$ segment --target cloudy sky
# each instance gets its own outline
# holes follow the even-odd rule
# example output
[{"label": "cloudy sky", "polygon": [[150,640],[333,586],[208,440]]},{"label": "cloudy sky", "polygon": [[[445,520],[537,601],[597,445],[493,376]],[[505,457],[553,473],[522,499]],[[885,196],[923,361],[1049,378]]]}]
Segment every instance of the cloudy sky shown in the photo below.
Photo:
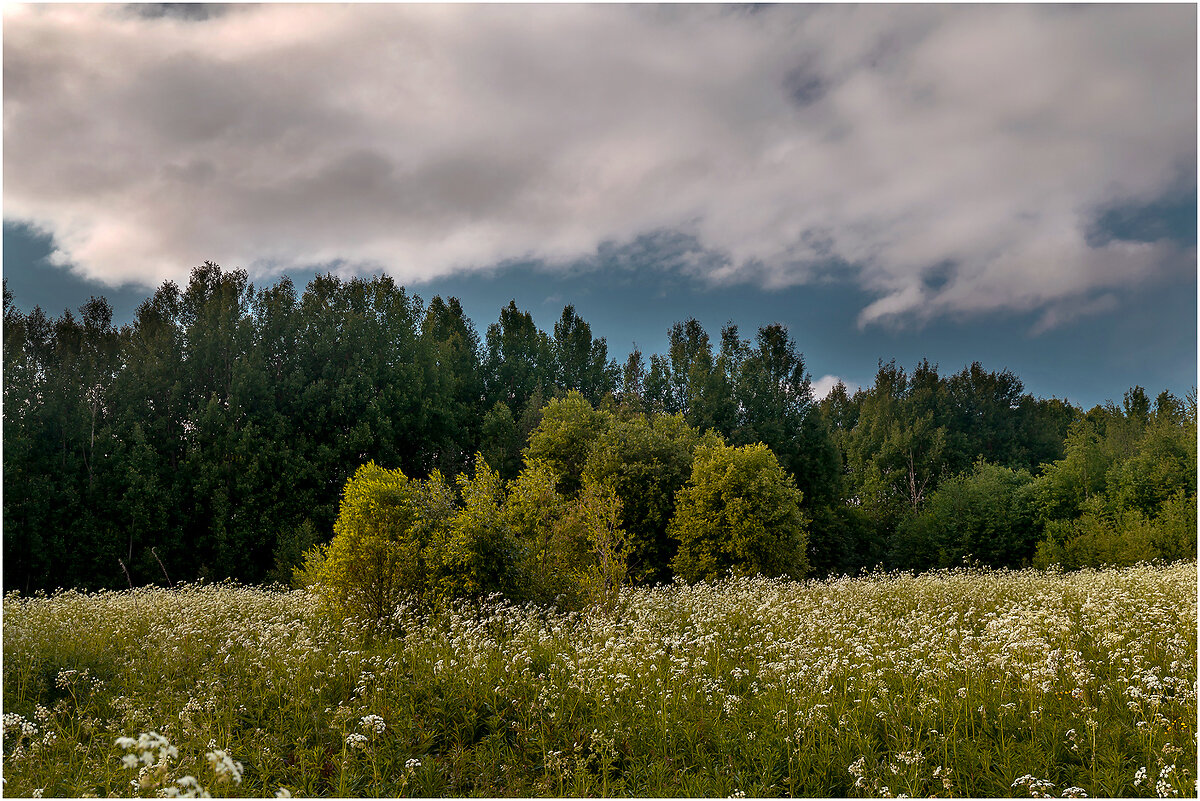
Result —
[{"label": "cloudy sky", "polygon": [[910,365],[923,356],[954,372],[973,359],[1015,371],[1032,391],[1090,405],[1119,395],[1132,384],[1186,393],[1196,381],[1196,9],[1193,5],[947,6],[288,5],[162,6],[4,5],[4,272],[20,306],[44,305],[53,313],[106,293],[126,319],[138,301],[163,280],[183,281],[205,259],[246,268],[259,284],[286,273],[302,284],[319,269],[354,274],[386,272],[421,295],[458,294],[481,330],[512,297],[548,329],[564,303],[574,303],[619,357],[635,342],[647,353],[662,349],[669,324],[694,314],[716,335],[732,319],[746,332],[776,319],[789,325],[814,374],[869,384],[879,358]]}]

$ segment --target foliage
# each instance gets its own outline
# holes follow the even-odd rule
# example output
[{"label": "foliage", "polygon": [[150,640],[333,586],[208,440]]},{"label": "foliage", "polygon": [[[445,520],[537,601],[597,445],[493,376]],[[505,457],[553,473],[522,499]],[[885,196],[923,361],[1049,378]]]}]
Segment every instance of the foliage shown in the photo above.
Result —
[{"label": "foliage", "polygon": [[579,392],[593,404],[599,404],[605,395],[613,392],[616,388],[618,369],[616,363],[607,359],[607,344],[603,337],[593,339],[590,326],[576,313],[574,306],[568,305],[563,310],[560,320],[554,324],[551,346],[555,371],[554,385],[566,390]]},{"label": "foliage", "polygon": [[424,563],[425,542],[419,536],[421,529],[416,525],[422,511],[416,497],[420,491],[419,485],[409,480],[400,469],[387,470],[371,462],[360,467],[345,486],[332,542],[309,553],[298,578],[304,583],[320,584],[337,614],[352,616],[376,625],[389,619],[394,608],[405,596],[421,594],[426,589],[427,573]]},{"label": "foliage", "polygon": [[510,483],[502,512],[503,523],[522,548],[520,596],[541,600],[557,600],[560,606],[579,607],[584,601],[575,575],[586,561],[587,539],[573,518],[571,502],[557,492],[555,471],[545,462],[533,461],[527,463],[515,481]]},{"label": "foliage", "polygon": [[576,575],[584,596],[592,606],[610,613],[615,610],[628,575],[627,534],[621,527],[621,501],[611,487],[586,480],[572,512],[586,534],[592,558]]},{"label": "foliage", "polygon": [[582,487],[582,475],[592,443],[613,424],[611,413],[593,408],[592,404],[578,392],[572,390],[565,397],[553,399],[544,407],[540,424],[531,434],[526,452],[527,459],[545,462],[555,473],[560,492],[573,498]]},{"label": "foliage", "polygon": [[1098,407],[1071,427],[1066,442],[1064,458],[1046,466],[1033,488],[1034,503],[1045,532],[1035,563],[1073,568],[1104,565],[1128,565],[1147,558],[1194,558],[1196,550],[1196,430],[1194,403],[1190,408],[1168,393],[1162,393],[1152,406],[1139,386],[1127,393],[1122,407]]},{"label": "foliage", "polygon": [[736,575],[804,576],[808,569],[806,556],[807,522],[799,507],[801,495],[769,449],[762,444],[738,447],[722,445],[701,447],[696,452],[691,476],[678,495],[676,512],[669,526],[669,534],[679,542],[679,550],[672,564],[676,574],[689,581],[718,579],[731,571]]},{"label": "foliage", "polygon": [[647,417],[639,415],[616,421],[598,437],[589,452],[583,472],[583,481],[601,482],[612,488],[621,503],[621,527],[626,533],[631,572],[639,581],[671,580],[670,565],[677,548],[677,542],[667,535],[668,525],[675,512],[676,495],[691,474],[693,453],[702,443],[713,445],[720,441],[714,433],[702,435],[684,421],[681,414]]},{"label": "foliage", "polygon": [[1164,501],[1159,507],[1153,522],[1151,537],[1151,544],[1157,556],[1164,560],[1171,561],[1195,558],[1197,551],[1197,506],[1195,494],[1189,495],[1179,492]]},{"label": "foliage", "polygon": [[1049,521],[1046,525],[1044,538],[1039,542],[1034,564],[1040,567],[1055,565],[1068,569],[1104,566],[1127,566],[1149,559],[1195,559],[1197,543],[1196,497],[1179,493],[1163,503],[1154,517],[1149,517],[1134,509],[1125,509],[1116,513],[1106,512],[1099,503],[1089,504],[1083,514],[1074,519]]},{"label": "foliage", "polygon": [[553,354],[549,339],[544,332],[538,330],[529,313],[520,311],[512,301],[500,311],[500,319],[488,327],[486,334],[486,349],[483,359],[485,394],[489,406],[500,400],[511,409],[514,417],[520,418],[533,399],[550,386],[553,369]]},{"label": "foliage", "polygon": [[818,576],[855,575],[865,568],[875,569],[883,565],[887,557],[888,542],[874,524],[870,515],[859,506],[843,505],[819,507],[811,511],[808,542],[808,557],[811,573]]},{"label": "foliage", "polygon": [[[803,514],[810,519],[809,563],[817,574],[852,573],[881,564],[925,570],[943,562],[938,548],[914,548],[929,504],[942,485],[970,472],[977,460],[1033,476],[1034,532],[1044,540],[1043,555],[1079,536],[1078,559],[1131,559],[1148,541],[1151,554],[1187,554],[1196,487],[1195,400],[1131,388],[1120,401],[1084,412],[1063,400],[1032,398],[1013,374],[972,364],[951,375],[924,361],[910,372],[881,362],[874,384],[850,394],[843,385],[817,403],[800,348],[782,324],[766,325],[744,340],[731,322],[715,341],[694,317],[670,327],[665,354],[631,353],[622,371],[608,356],[608,345],[570,305],[547,333],[511,301],[481,338],[457,299],[435,296],[427,304],[388,278],[317,276],[301,289],[287,279],[256,288],[245,273],[205,262],[181,286],[165,281],[120,328],[103,297],[54,318],[37,308],[24,313],[4,291],[3,584],[26,592],[63,586],[94,588],[232,576],[250,582],[285,580],[310,548],[331,538],[341,491],[359,465],[373,461],[456,496],[457,485],[439,478],[472,473],[476,454],[506,482],[518,478],[525,458],[544,461],[554,471],[558,491],[574,500],[587,477],[608,484],[620,499],[631,574],[636,581],[669,581],[678,544],[666,530],[701,437],[770,448],[803,497]],[[504,579],[518,597],[542,597],[524,566]],[[1029,552],[1021,551],[987,558],[994,564],[1021,564]],[[482,547],[491,533],[459,534]],[[587,548],[579,531],[558,538]],[[518,536],[517,565],[528,561]]]},{"label": "foliage", "polygon": [[481,421],[481,454],[487,463],[503,477],[507,479],[515,478],[520,468],[522,446],[523,442],[510,409],[503,401],[497,401]]},{"label": "foliage", "polygon": [[[506,504],[504,481],[479,457],[473,475],[461,474],[456,479],[457,491],[436,471],[425,481],[410,480],[399,470],[385,470],[372,462],[360,468],[346,486],[332,542],[309,551],[304,566],[297,573],[298,584],[317,585],[337,616],[350,616],[364,622],[370,630],[389,624],[392,612],[402,600],[427,605],[444,605],[463,598],[477,598],[498,592],[517,597],[532,590],[521,571],[527,567],[523,545],[510,523],[516,521],[515,504]],[[528,487],[528,480],[515,486]]]},{"label": "foliage", "polygon": [[980,460],[971,471],[944,482],[931,496],[918,515],[905,520],[898,529],[892,549],[893,558],[899,566],[920,568],[930,565],[947,568],[973,559],[994,567],[1019,567],[1028,563],[1033,554],[1037,539],[1030,498],[1031,475],[1026,470],[1014,470]]},{"label": "foliage", "polygon": [[784,326],[778,323],[761,327],[753,344],[738,340],[737,327],[730,325],[723,332],[721,362],[732,386],[736,407],[736,426],[728,435],[732,444],[743,445],[763,442],[774,452],[783,466],[793,477],[810,506],[824,506],[834,501],[839,491],[840,458],[826,423],[813,399],[810,380],[803,358]]},{"label": "foliage", "polygon": [[483,391],[482,371],[480,365],[480,340],[471,321],[467,318],[458,299],[435,296],[430,302],[421,326],[420,337],[422,346],[419,360],[425,385],[436,393],[435,402],[426,404],[428,438],[424,445],[432,452],[424,460],[447,475],[455,475],[465,470],[475,442],[480,435],[488,436],[487,425],[478,425],[479,401]]},{"label": "foliage", "polygon": [[502,479],[481,459],[477,459],[473,476],[459,474],[457,481],[463,504],[443,525],[435,528],[424,555],[430,571],[429,582],[435,597],[444,603],[463,597],[479,597],[495,592],[512,592],[515,585],[515,572],[519,557],[517,543],[504,525],[501,512],[504,496]]},{"label": "foliage", "polygon": [[266,579],[268,583],[292,584],[297,568],[301,568],[305,560],[305,554],[318,545],[320,538],[310,519],[305,519],[301,524],[280,535],[277,541],[274,553],[274,567],[267,575]]},{"label": "foliage", "polygon": [[1179,425],[1163,420],[1148,424],[1137,445],[1137,453],[1111,467],[1105,479],[1113,508],[1136,510],[1146,515],[1154,515],[1167,499],[1179,495],[1195,497],[1197,484],[1197,444],[1194,425]]}]

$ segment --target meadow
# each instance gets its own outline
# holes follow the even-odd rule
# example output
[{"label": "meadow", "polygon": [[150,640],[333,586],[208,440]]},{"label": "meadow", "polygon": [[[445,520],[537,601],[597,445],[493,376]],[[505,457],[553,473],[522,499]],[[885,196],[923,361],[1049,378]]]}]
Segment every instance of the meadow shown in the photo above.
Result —
[{"label": "meadow", "polygon": [[219,584],[113,592],[5,596],[3,609],[4,793],[9,796],[289,796],[583,796],[1192,796],[1196,795],[1197,570],[1194,562],[1065,573],[960,569],[914,575],[893,573],[805,582],[752,578],[623,590],[615,609],[562,612],[490,599],[428,615],[403,606],[395,611],[393,635],[370,637],[352,620],[330,620],[317,593]]}]

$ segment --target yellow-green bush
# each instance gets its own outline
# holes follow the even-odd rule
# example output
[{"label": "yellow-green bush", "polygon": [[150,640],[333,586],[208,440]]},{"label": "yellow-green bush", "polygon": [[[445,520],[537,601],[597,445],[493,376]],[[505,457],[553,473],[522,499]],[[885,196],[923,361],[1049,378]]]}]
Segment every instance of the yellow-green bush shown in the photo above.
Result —
[{"label": "yellow-green bush", "polygon": [[513,482],[509,484],[502,513],[504,522],[511,534],[521,545],[521,590],[523,597],[546,600],[557,599],[559,606],[578,608],[584,603],[580,587],[573,574],[576,568],[586,561],[588,548],[586,534],[573,512],[574,504],[556,491],[556,472],[548,463],[531,459]]},{"label": "yellow-green bush", "polygon": [[584,596],[590,603],[610,612],[615,608],[629,572],[628,555],[628,535],[621,526],[622,501],[610,486],[585,479],[580,495],[571,514],[586,535],[591,557],[574,575]]},{"label": "yellow-green bush", "polygon": [[441,477],[436,473],[424,486],[407,478],[400,469],[389,470],[371,462],[360,467],[345,485],[331,543],[310,550],[296,577],[301,584],[321,584],[326,600],[338,614],[356,617],[374,624],[389,618],[397,603],[406,595],[421,592],[427,580],[424,559],[425,541],[430,525],[446,515],[451,498],[440,491]]},{"label": "yellow-green bush", "polygon": [[740,447],[720,445],[697,448],[689,482],[678,492],[676,511],[667,532],[680,542],[673,564],[676,574],[689,581],[716,579],[731,571],[739,575],[755,575],[803,577],[808,571],[806,551],[808,521],[799,508],[802,496],[773,453],[762,443]]},{"label": "yellow-green bush", "polygon": [[438,528],[434,531],[425,552],[425,561],[428,567],[430,588],[438,600],[445,601],[461,597],[478,597],[494,592],[512,593],[518,586],[517,567],[520,557],[519,546],[505,526],[501,511],[504,494],[504,483],[498,473],[490,468],[482,457],[477,456],[474,476],[458,475],[457,482],[462,498],[462,506]]},{"label": "yellow-green bush", "polygon": [[400,469],[388,470],[372,462],[362,466],[346,484],[331,542],[307,551],[304,564],[295,574],[297,585],[320,585],[323,597],[334,615],[361,619],[371,632],[390,621],[402,600],[436,605],[467,597],[481,597],[496,592],[522,599],[542,596],[530,576],[533,566],[526,557],[529,545],[517,535],[504,509],[505,485],[499,474],[477,455],[475,474],[457,476],[457,491],[437,470],[425,481],[408,479]]},{"label": "yellow-green bush", "polygon": [[1085,514],[1074,520],[1051,521],[1046,524],[1044,538],[1039,544],[1033,565],[1043,568],[1056,564],[1067,569],[1108,566],[1127,566],[1154,559],[1169,561],[1194,558],[1196,549],[1196,498],[1179,492],[1163,503],[1155,516],[1151,518],[1134,509],[1125,509],[1116,513],[1106,513],[1097,502],[1085,504]]}]

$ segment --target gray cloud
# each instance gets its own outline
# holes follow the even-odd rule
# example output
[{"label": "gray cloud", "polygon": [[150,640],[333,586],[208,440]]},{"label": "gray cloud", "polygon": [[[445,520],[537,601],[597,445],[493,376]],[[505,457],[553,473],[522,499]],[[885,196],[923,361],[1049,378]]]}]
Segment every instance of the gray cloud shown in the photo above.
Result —
[{"label": "gray cloud", "polygon": [[670,268],[712,283],[749,281],[776,288],[842,276],[878,297],[860,313],[860,324],[905,323],[949,315],[1040,309],[1043,329],[1089,309],[1111,308],[1107,292],[1195,266],[1195,251],[1166,236],[1096,235],[1115,208],[1151,206],[1173,192],[1194,192],[1196,145],[1196,9],[1191,6],[773,6],[750,13],[713,6],[232,5],[208,12],[49,5],[4,7],[5,214],[55,235],[58,262],[110,284],[178,279],[204,258],[266,274],[324,262],[352,270],[384,269],[407,283],[518,260],[542,260],[550,267],[621,262],[616,252],[664,243]]}]

